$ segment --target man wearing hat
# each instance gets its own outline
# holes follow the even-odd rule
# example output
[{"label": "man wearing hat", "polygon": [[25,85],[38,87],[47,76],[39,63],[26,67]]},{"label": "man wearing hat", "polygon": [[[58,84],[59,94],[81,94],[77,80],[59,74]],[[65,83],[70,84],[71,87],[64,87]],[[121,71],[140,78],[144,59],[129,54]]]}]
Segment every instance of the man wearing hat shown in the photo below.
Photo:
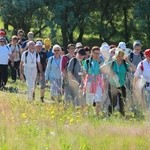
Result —
[{"label": "man wearing hat", "polygon": [[[142,94],[145,93],[144,94],[146,103],[146,107],[149,108],[150,108],[150,49],[146,49],[148,50],[145,50],[144,55],[145,55],[145,59],[139,63],[135,72],[134,77],[134,88],[136,91],[135,96],[136,94],[136,98],[138,98],[138,101],[140,96],[140,98],[141,98],[140,100],[143,100]],[[136,92],[139,90],[143,90],[143,93],[141,93],[141,95],[138,94],[141,92]]]},{"label": "man wearing hat", "polygon": [[82,87],[83,85],[82,80],[83,72],[83,68],[81,63],[86,54],[85,51],[85,49],[81,48],[77,51],[76,57],[73,57],[69,62],[67,72],[68,70],[68,74],[69,84],[70,82],[69,86],[70,90],[69,90],[67,95],[68,95],[67,101],[68,99],[71,103],[72,101],[74,105],[79,105],[79,100],[77,96],[79,91],[79,87]]},{"label": "man wearing hat", "polygon": [[11,51],[9,47],[5,44],[6,40],[4,37],[0,37],[0,54],[1,52],[0,59],[0,87],[1,89],[4,88],[5,84],[6,85],[8,78],[8,61],[10,57],[10,59],[12,58],[11,53]]}]

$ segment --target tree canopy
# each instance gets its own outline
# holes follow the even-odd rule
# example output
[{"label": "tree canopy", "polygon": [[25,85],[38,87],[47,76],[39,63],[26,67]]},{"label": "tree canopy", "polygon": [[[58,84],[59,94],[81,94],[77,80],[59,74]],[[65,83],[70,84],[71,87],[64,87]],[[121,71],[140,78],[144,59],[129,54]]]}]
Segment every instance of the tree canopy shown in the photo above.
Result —
[{"label": "tree canopy", "polygon": [[[141,40],[147,47],[150,43],[150,10],[147,8],[150,4],[150,0],[144,0],[136,2],[135,0],[85,0],[70,0],[66,1],[60,0],[18,0],[0,0],[0,10],[1,16],[4,22],[6,30],[8,25],[11,25],[14,29],[15,32],[19,29],[23,29],[27,33],[32,28],[34,32],[40,36],[44,36],[43,31],[47,26],[50,30],[50,36],[53,42],[61,43],[65,48],[69,42],[70,43],[79,41],[82,42],[84,35],[94,35],[98,37],[99,43],[104,41],[112,43],[116,43],[120,41],[124,41],[127,43],[132,43],[136,39]],[[58,36],[57,32],[59,32],[59,39]]]}]

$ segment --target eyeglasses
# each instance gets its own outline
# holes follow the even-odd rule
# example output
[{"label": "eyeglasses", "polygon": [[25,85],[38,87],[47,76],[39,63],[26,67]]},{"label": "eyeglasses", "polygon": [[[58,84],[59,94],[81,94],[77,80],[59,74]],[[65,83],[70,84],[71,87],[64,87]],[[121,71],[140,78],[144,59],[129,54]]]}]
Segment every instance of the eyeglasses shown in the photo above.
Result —
[{"label": "eyeglasses", "polygon": [[57,52],[61,50],[59,50],[54,50],[54,52]]},{"label": "eyeglasses", "polygon": [[99,53],[93,52],[95,53],[92,54],[99,55],[101,54]]},{"label": "eyeglasses", "polygon": [[1,43],[6,41],[0,41]]}]

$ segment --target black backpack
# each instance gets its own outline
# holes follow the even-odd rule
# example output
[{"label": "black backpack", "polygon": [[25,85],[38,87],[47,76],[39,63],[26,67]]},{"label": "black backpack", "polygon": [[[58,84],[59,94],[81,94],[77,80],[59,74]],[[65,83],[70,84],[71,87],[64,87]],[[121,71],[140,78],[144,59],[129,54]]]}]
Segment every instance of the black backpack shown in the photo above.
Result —
[{"label": "black backpack", "polygon": [[[133,57],[134,53],[132,51],[130,54],[130,62],[134,61],[133,60]],[[145,58],[144,55],[142,51],[140,51],[140,55],[142,60],[146,59]]]},{"label": "black backpack", "polygon": [[[27,61],[28,51],[26,51],[25,54],[25,63],[27,63]],[[38,53],[36,51],[36,60],[38,57]]]}]

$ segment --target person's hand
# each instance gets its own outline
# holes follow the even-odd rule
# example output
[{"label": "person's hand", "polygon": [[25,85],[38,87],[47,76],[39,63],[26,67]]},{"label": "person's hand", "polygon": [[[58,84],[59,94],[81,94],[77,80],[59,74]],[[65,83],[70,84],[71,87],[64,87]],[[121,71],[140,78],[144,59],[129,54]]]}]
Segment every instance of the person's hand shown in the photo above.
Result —
[{"label": "person's hand", "polygon": [[15,62],[11,61],[11,66],[14,67],[14,63]]},{"label": "person's hand", "polygon": [[44,79],[43,78],[43,74],[40,74],[40,80]]},{"label": "person's hand", "polygon": [[24,81],[24,76],[22,72],[20,75],[20,80],[23,81]]}]

